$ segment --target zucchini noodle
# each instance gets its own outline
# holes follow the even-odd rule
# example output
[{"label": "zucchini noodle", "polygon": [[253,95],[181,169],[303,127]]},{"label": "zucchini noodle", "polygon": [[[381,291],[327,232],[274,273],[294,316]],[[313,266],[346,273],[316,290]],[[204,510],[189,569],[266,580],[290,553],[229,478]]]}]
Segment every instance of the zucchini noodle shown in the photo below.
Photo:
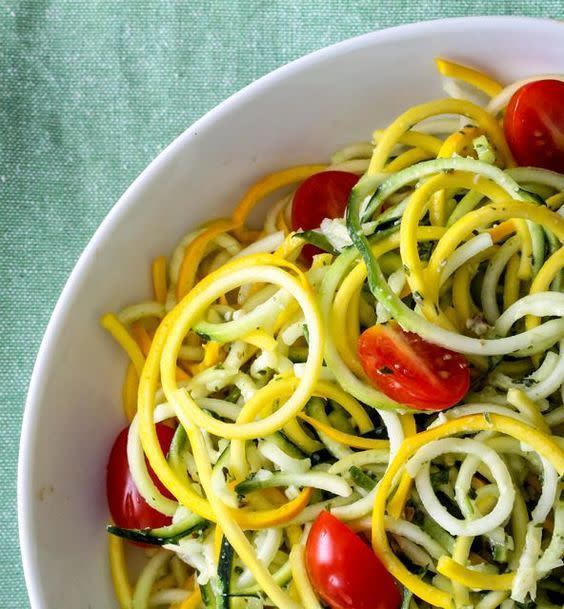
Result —
[{"label": "zucchini noodle", "polygon": [[[515,90],[538,76],[505,85],[472,67],[437,58],[437,68],[452,99],[435,100],[406,110],[389,125],[372,131],[373,141],[352,142],[334,153],[328,161],[278,169],[251,185],[227,217],[187,231],[171,253],[149,261],[152,293],[144,299],[102,316],[101,323],[128,357],[121,398],[129,426],[124,458],[141,501],[161,516],[165,526],[132,528],[119,519],[108,527],[111,575],[120,609],[167,606],[171,609],[319,609],[324,606],[308,574],[308,536],[312,523],[323,510],[370,536],[375,553],[404,591],[404,609],[513,609],[524,606],[551,609],[564,603],[561,573],[564,562],[564,292],[564,175],[539,168],[516,166],[499,120]],[[466,356],[471,379],[468,394],[446,411],[417,411],[407,398],[403,404],[374,379],[369,363],[357,347],[365,330],[383,323],[420,335],[420,339]],[[331,179],[325,172],[350,172],[360,177],[350,195],[344,216],[327,218],[307,230],[292,225],[296,191],[306,180]],[[140,554],[141,569],[130,568],[128,555]],[[169,426],[170,448],[161,444],[162,426]],[[401,363],[392,361],[377,373],[392,374]],[[146,548],[123,548],[129,540]]]}]

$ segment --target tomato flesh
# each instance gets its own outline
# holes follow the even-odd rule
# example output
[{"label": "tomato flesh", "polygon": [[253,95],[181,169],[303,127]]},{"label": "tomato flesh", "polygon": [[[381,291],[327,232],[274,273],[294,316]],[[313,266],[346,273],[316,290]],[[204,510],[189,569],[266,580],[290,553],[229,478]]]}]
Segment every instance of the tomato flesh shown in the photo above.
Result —
[{"label": "tomato flesh", "polygon": [[[163,515],[147,504],[139,492],[132,478],[127,458],[127,439],[129,427],[125,427],[118,435],[111,450],[108,462],[106,483],[108,504],[113,521],[118,527],[138,529],[163,527],[170,524],[172,520],[170,516]],[[156,425],[157,436],[163,453],[167,454],[175,432],[172,428],[160,423]],[[151,478],[161,493],[168,498],[174,498],[156,476],[147,463]]]},{"label": "tomato flesh", "polygon": [[328,512],[324,511],[317,518],[313,524],[306,543],[305,556],[306,566],[310,580],[319,597],[333,609],[397,609],[401,604],[401,594],[394,580],[372,549],[348,527]]},{"label": "tomato flesh", "polygon": [[[293,197],[291,218],[292,230],[304,230],[315,229],[319,227],[323,219],[327,218],[332,219],[342,217],[345,211],[352,188],[358,181],[359,177],[352,173],[340,171],[324,171],[308,178],[300,185]],[[311,260],[313,256],[323,251],[313,245],[307,244],[302,250],[302,254],[306,259]]]},{"label": "tomato flesh", "polygon": [[507,107],[504,120],[504,127],[506,138],[516,160],[520,165],[540,167],[564,173],[564,82],[551,79],[546,79],[527,84],[520,88],[512,97]]},{"label": "tomato flesh", "polygon": [[358,341],[358,353],[363,368],[370,380],[386,395],[402,404],[420,410],[434,411],[447,409],[460,401],[468,391],[470,383],[469,363],[464,356],[428,342],[414,333],[406,332],[395,323],[375,325],[363,332]]}]

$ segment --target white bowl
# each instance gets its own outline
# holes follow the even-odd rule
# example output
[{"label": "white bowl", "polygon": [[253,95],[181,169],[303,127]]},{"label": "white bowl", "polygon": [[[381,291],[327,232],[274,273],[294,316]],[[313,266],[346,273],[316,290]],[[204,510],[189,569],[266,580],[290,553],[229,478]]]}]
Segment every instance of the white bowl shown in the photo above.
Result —
[{"label": "white bowl", "polygon": [[103,222],[77,264],[57,304],[42,343],[31,382],[23,424],[19,464],[18,501],[21,547],[26,580],[33,609],[107,608],[116,606],[107,561],[105,478],[106,459],[117,430],[124,424],[119,395],[127,358],[97,324],[101,313],[147,297],[150,291],[148,266],[153,257],[168,252],[184,230],[205,220],[230,213],[243,190],[264,173],[293,164],[325,160],[331,152],[350,141],[369,138],[373,129],[386,123],[408,106],[442,96],[441,84],[432,60],[439,54],[488,69],[505,82],[536,73],[562,71],[564,64],[564,24],[524,18],[483,17],[436,21],[398,27],[359,37],[313,53],[264,77],[227,100],[179,136],[134,182]]}]

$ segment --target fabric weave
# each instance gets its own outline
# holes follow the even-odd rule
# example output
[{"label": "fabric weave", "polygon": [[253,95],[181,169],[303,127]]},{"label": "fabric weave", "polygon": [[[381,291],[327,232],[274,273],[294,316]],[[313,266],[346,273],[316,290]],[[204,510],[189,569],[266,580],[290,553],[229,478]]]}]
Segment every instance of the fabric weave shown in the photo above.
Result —
[{"label": "fabric weave", "polygon": [[3,550],[0,554],[0,608],[17,609],[28,606],[19,557],[16,506],[16,465],[23,404],[36,352],[56,300],[81,251],[115,201],[146,165],[188,125],[233,92],[271,70],[306,53],[349,37],[398,24],[449,16],[507,14],[564,18],[564,0],[303,0],[107,0],[0,0],[0,352],[0,441],[2,461],[0,472],[0,528],[3,533]]}]

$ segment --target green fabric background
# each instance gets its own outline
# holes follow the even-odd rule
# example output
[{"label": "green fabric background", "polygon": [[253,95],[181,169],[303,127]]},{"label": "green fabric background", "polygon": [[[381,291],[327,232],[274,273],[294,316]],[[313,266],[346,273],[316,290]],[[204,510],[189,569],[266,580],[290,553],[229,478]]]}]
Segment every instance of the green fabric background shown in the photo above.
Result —
[{"label": "green fabric background", "polygon": [[397,24],[449,16],[492,14],[516,14],[564,18],[564,0],[323,0],[190,0],[184,1],[0,0],[0,417],[0,440],[2,463],[0,470],[0,529],[3,535],[0,556],[0,608],[19,608],[28,606],[19,558],[16,515],[16,465],[21,418],[26,391],[36,352],[53,306],[77,258],[108,210],[142,169],[177,135],[213,106],[238,89],[289,60],[348,37]]}]

